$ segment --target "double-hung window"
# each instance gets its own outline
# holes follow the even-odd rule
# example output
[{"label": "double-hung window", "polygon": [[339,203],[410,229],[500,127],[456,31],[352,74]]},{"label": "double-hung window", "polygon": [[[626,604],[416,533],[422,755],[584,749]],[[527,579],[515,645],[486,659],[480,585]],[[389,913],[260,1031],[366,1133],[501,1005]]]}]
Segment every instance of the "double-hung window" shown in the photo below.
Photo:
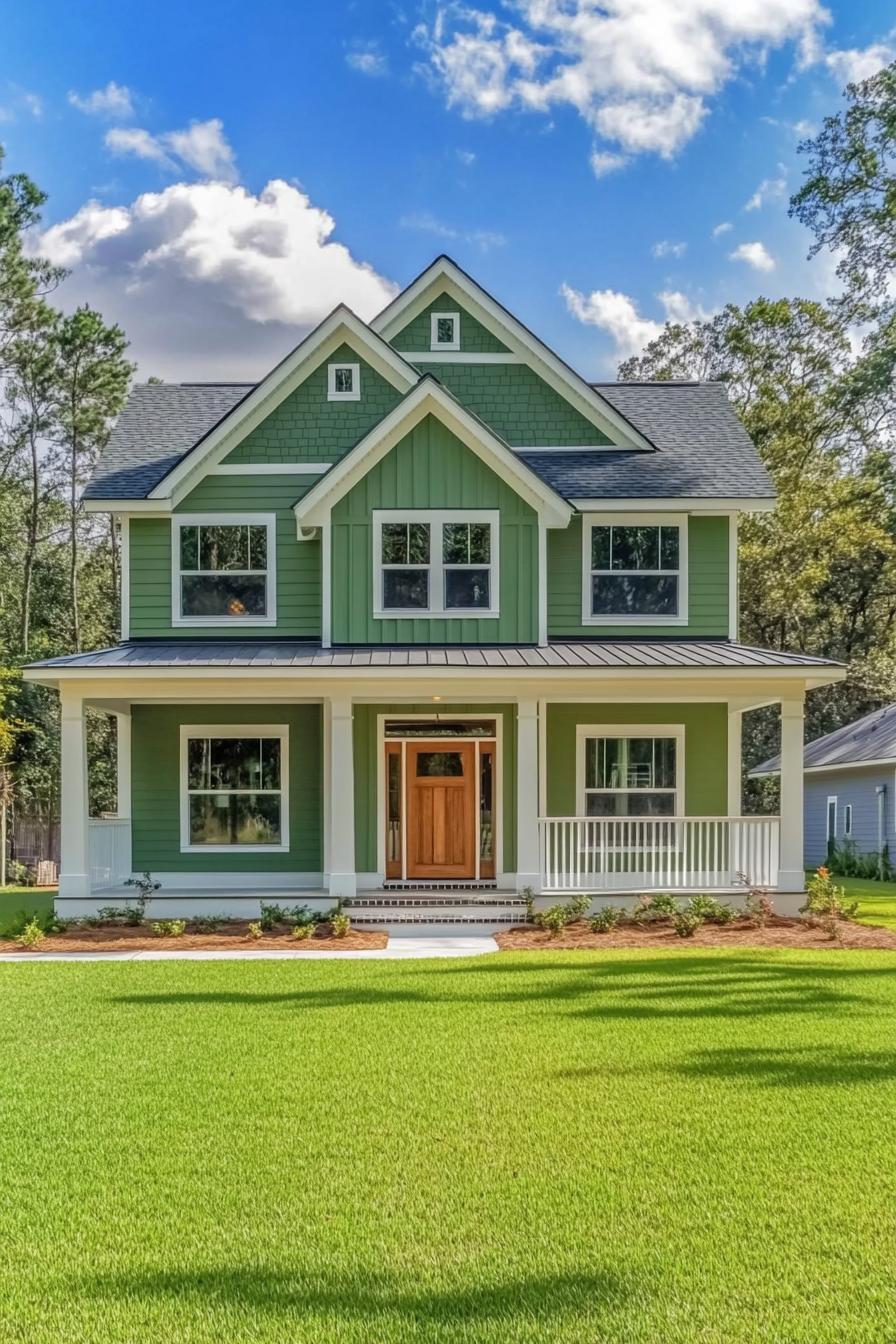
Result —
[{"label": "double-hung window", "polygon": [[588,624],[681,624],[687,621],[687,520],[685,516],[641,516],[637,517],[584,515],[583,524],[583,623]]},{"label": "double-hung window", "polygon": [[241,515],[232,519],[226,516],[182,515],[172,520],[172,620],[175,625],[271,625],[275,623],[275,515]]},{"label": "double-hung window", "polygon": [[285,725],[255,725],[245,726],[213,725],[181,727],[181,847],[183,851],[281,851],[288,848],[288,731]]},{"label": "double-hung window", "polygon": [[683,780],[684,734],[681,728],[664,725],[660,727],[631,727],[617,728],[582,726],[579,730],[579,806],[581,815],[598,818],[670,817],[679,815]]},{"label": "double-hung window", "polygon": [[498,616],[498,511],[477,510],[411,511],[375,511],[373,522],[374,613],[377,618],[402,617],[465,616]]}]

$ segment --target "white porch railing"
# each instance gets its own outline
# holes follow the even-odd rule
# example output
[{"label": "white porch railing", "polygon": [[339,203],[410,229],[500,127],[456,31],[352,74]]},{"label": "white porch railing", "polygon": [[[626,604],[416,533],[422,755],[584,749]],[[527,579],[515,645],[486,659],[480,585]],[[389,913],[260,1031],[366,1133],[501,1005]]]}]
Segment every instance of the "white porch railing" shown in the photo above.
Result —
[{"label": "white porch railing", "polygon": [[131,873],[131,822],[128,818],[98,819],[91,818],[88,822],[88,867],[91,890],[100,890],[120,885]]},{"label": "white porch railing", "polygon": [[779,817],[749,817],[623,818],[552,817],[539,819],[542,889],[545,893],[571,891],[710,889],[729,888],[746,883],[770,888],[777,885],[779,861]]}]

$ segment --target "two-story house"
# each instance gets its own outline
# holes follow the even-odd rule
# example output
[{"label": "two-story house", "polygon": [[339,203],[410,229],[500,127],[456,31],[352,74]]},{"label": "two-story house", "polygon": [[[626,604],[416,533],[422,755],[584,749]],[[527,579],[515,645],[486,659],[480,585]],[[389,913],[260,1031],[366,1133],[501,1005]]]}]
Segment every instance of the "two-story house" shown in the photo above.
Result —
[{"label": "two-story house", "polygon": [[[642,890],[730,890],[746,879],[792,896],[803,889],[802,774],[804,693],[843,675],[816,657],[746,648],[737,642],[738,515],[773,507],[773,485],[720,385],[701,383],[589,384],[448,258],[440,257],[368,325],[340,306],[258,384],[137,385],[84,496],[84,508],[118,518],[122,542],[121,642],[113,648],[32,664],[28,677],[59,689],[62,708],[62,845],[59,909],[89,912],[131,873],[149,870],[162,883],[159,910],[252,912],[273,891],[323,904],[385,889],[533,891],[546,899],[585,889],[599,899]],[[741,817],[741,715],[776,701],[782,706],[781,818]],[[118,716],[119,819],[92,820],[87,811],[84,717],[89,706]]]}]

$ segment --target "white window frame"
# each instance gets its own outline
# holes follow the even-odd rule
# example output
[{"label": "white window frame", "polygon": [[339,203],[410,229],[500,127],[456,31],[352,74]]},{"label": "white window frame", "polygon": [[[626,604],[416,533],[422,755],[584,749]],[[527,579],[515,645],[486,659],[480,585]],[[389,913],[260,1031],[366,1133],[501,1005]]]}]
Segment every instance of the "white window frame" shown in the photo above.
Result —
[{"label": "white window frame", "polygon": [[[828,796],[826,800],[826,842],[836,841],[837,837],[837,826],[838,796]],[[833,828],[831,822],[831,806],[833,803]]]},{"label": "white window frame", "polygon": [[[676,626],[687,625],[688,619],[688,514],[634,513],[586,513],[582,515],[582,624],[588,626],[611,626],[622,625],[655,626],[659,625]],[[627,614],[594,615],[591,610],[591,569],[592,529],[596,526],[673,526],[679,528],[679,567],[677,571],[611,571],[618,574],[628,573],[678,575],[678,609],[675,615]]]},{"label": "white window frame", "polygon": [[853,805],[850,803],[844,805],[843,814],[843,834],[845,839],[852,839],[853,829]]},{"label": "white window frame", "polygon": [[[328,364],[328,401],[359,401],[361,396],[360,367],[359,363],[342,361],[338,361]],[[346,370],[350,370],[352,377],[352,388],[351,392],[337,391],[336,386],[336,376],[337,370]]]},{"label": "white window frame", "polygon": [[[235,629],[275,626],[277,621],[276,606],[276,515],[272,513],[217,513],[175,514],[171,520],[172,606],[172,625],[176,627],[231,627]],[[181,571],[181,529],[190,526],[219,526],[265,526],[267,530],[267,558],[265,615],[229,616],[184,616],[182,610],[181,575],[197,571]],[[201,572],[239,575],[257,571],[230,570]]]},{"label": "white window frame", "polygon": [[[685,724],[651,723],[651,724],[578,724],[576,730],[576,802],[577,816],[584,819],[587,815],[587,794],[596,790],[586,788],[586,741],[592,738],[673,738],[676,744],[676,769],[674,793],[674,809],[670,817],[642,818],[631,818],[632,821],[669,820],[684,816],[685,780]],[[626,792],[669,792],[664,789],[628,789],[598,790],[614,794]],[[614,818],[590,818],[590,820],[614,820]]]},{"label": "white window frame", "polygon": [[[500,614],[500,566],[499,562],[500,510],[456,509],[427,510],[423,509],[403,510],[373,510],[373,614],[375,619],[496,619]],[[409,568],[429,568],[429,605],[426,609],[384,608],[382,604],[383,585],[382,526],[391,523],[421,523],[430,526],[430,565],[410,565]],[[484,523],[490,526],[490,564],[475,564],[467,567],[490,570],[489,590],[490,604],[488,608],[447,608],[444,604],[444,570],[463,567],[444,563],[442,558],[443,546],[442,527],[451,523]]]},{"label": "white window frame", "polygon": [[[461,347],[460,316],[459,312],[444,311],[431,313],[430,320],[430,348],[434,351],[459,351]],[[453,321],[454,339],[449,342],[442,342],[438,340],[438,321],[448,319]]]},{"label": "white window frame", "polygon": [[[183,724],[180,728],[179,780],[180,798],[180,852],[192,854],[274,854],[289,852],[289,726],[285,724],[257,724],[227,725]],[[191,738],[277,738],[280,742],[280,763],[281,835],[279,844],[263,845],[220,845],[191,843],[190,832],[188,773],[188,743]],[[236,790],[235,792],[250,792],[250,790]]]}]

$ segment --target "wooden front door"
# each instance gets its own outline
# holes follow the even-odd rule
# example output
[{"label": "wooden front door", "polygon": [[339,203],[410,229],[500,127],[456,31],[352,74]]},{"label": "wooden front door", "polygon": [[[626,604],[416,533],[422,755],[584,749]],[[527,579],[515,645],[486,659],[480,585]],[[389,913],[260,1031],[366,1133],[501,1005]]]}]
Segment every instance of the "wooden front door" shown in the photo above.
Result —
[{"label": "wooden front door", "polygon": [[407,829],[407,877],[434,880],[475,879],[476,817],[475,743],[471,741],[408,741],[406,765]]}]

